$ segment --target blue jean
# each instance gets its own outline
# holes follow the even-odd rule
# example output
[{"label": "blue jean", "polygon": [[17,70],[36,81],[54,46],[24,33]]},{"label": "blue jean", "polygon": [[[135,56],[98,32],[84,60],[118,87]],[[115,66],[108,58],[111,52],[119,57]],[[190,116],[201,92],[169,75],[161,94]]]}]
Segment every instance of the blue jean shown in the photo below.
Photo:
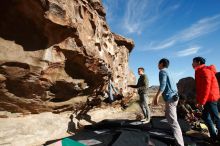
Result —
[{"label": "blue jean", "polygon": [[217,102],[207,102],[204,106],[204,110],[202,112],[202,117],[209,130],[210,136],[214,139],[216,139],[217,135],[217,132],[215,128],[214,127],[214,122],[216,125],[216,127],[220,133],[220,120],[217,104]]},{"label": "blue jean", "polygon": [[139,94],[140,98],[140,106],[143,112],[145,119],[146,117],[149,121],[150,119],[150,110],[148,104],[148,98],[147,94]]}]

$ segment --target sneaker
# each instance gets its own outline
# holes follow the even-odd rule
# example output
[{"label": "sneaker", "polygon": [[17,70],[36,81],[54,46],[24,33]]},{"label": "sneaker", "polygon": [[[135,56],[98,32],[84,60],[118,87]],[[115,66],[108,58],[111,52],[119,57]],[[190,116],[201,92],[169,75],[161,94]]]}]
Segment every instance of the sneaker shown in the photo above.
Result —
[{"label": "sneaker", "polygon": [[143,122],[144,121],[146,121],[146,119],[141,119],[143,120],[139,120]]},{"label": "sneaker", "polygon": [[140,121],[144,124],[146,124],[150,122],[150,119],[145,119],[147,118],[143,119]]},{"label": "sneaker", "polygon": [[148,120],[142,121],[143,124],[146,124],[151,122]]}]

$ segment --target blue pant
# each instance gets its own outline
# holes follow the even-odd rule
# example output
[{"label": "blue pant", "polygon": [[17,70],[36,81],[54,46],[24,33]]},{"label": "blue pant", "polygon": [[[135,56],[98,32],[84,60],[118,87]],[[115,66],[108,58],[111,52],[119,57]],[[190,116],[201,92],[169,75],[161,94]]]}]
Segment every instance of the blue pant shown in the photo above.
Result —
[{"label": "blue pant", "polygon": [[150,110],[148,104],[148,98],[147,94],[139,94],[140,98],[140,106],[143,112],[145,119],[146,117],[149,121],[150,119],[150,115],[151,117],[150,112]]},{"label": "blue pant", "polygon": [[216,139],[217,135],[217,132],[215,128],[214,127],[214,123],[216,123],[216,127],[220,133],[220,120],[217,104],[217,102],[207,102],[204,106],[204,110],[202,112],[202,117],[209,130],[209,131],[211,138]]}]

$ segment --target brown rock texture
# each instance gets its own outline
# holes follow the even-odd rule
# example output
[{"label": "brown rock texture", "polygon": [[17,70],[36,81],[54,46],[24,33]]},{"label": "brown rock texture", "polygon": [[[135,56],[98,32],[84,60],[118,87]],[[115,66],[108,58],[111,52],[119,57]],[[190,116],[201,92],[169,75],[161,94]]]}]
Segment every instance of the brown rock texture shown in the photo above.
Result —
[{"label": "brown rock texture", "polygon": [[[1,0],[0,3],[0,93],[0,111],[18,112],[25,113],[40,113],[46,111],[52,111],[63,108],[69,109],[80,100],[73,100],[77,97],[96,96],[96,92],[103,91],[103,87],[106,83],[107,73],[112,72],[116,88],[124,88],[124,94],[128,93],[127,84],[135,83],[135,76],[129,69],[128,62],[129,54],[134,46],[134,42],[121,36],[111,32],[105,20],[105,11],[100,0],[6,0]],[[82,101],[87,101],[83,97]]]},{"label": "brown rock texture", "polygon": [[183,95],[187,97],[192,99],[193,97],[195,100],[196,90],[195,86],[195,82],[194,78],[190,77],[185,77],[187,78],[180,79],[178,83],[177,84],[178,91],[180,95]]},{"label": "brown rock texture", "polygon": [[[184,95],[188,97],[195,97],[196,93],[196,90],[195,79],[191,77],[187,77],[185,78],[184,78],[180,80],[179,81],[177,84],[179,94]],[[220,72],[218,72],[217,74],[216,72],[216,77],[218,81],[218,82],[220,86]]]}]

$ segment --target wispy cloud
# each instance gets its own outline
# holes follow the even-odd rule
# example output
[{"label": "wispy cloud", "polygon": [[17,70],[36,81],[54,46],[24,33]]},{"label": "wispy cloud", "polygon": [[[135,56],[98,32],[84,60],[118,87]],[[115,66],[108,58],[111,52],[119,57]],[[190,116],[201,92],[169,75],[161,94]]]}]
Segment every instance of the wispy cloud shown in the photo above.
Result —
[{"label": "wispy cloud", "polygon": [[194,24],[190,27],[186,29],[182,32],[179,34],[179,38],[184,41],[188,41],[199,37],[212,32],[215,31],[220,28],[220,14],[217,15],[212,17],[206,18],[200,20],[196,23]]},{"label": "wispy cloud", "polygon": [[172,6],[171,5],[170,10],[175,10],[179,8],[180,6],[180,4],[177,4]]},{"label": "wispy cloud", "polygon": [[179,5],[175,5],[168,7],[167,7],[164,9],[160,9],[161,6],[164,1],[165,0],[128,0],[127,3],[124,17],[122,23],[123,23],[122,26],[128,34],[129,33],[134,33],[141,34],[144,28],[145,28],[152,24],[157,20],[163,16],[167,11],[172,11],[178,9]]},{"label": "wispy cloud", "polygon": [[105,8],[106,12],[107,21],[110,22],[112,22],[115,18],[116,20],[118,10],[119,8],[119,4],[120,0],[104,0],[102,1]]},{"label": "wispy cloud", "polygon": [[183,71],[179,71],[181,72],[177,72],[173,73],[174,77],[178,77],[182,76],[187,72]]},{"label": "wispy cloud", "polygon": [[185,69],[184,71],[181,71],[171,72],[174,80],[176,83],[180,80],[178,79],[180,79],[184,77],[186,73]]},{"label": "wispy cloud", "polygon": [[178,58],[179,57],[183,57],[192,55],[197,53],[201,48],[202,47],[196,46],[190,48],[183,50],[182,50],[178,52],[177,53]]},{"label": "wispy cloud", "polygon": [[163,41],[150,43],[147,48],[149,48],[146,50],[158,50],[165,49],[169,47],[173,46],[179,43],[187,42],[205,35],[215,31],[219,29],[220,27],[220,14],[219,14],[212,17],[204,18],[193,24],[190,27],[183,30],[174,35],[167,39]]}]

